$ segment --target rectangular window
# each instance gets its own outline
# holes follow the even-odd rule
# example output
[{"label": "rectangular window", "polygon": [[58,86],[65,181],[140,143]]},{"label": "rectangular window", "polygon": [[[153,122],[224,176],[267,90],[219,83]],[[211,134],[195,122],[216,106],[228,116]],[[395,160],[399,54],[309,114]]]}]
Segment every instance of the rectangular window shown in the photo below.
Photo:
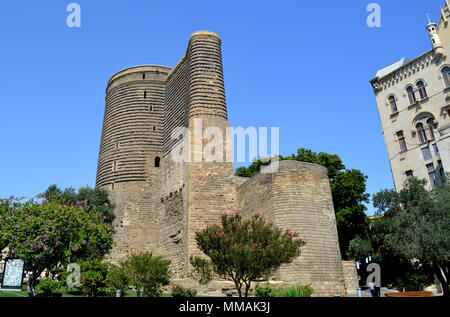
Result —
[{"label": "rectangular window", "polygon": [[433,163],[429,163],[431,164],[427,164],[426,166],[429,178],[430,183],[433,188],[437,186],[438,186],[434,165]]},{"label": "rectangular window", "polygon": [[407,178],[411,178],[414,177],[413,171],[411,170],[409,170],[405,172],[405,174]]},{"label": "rectangular window", "polygon": [[442,185],[446,180],[446,177],[444,167],[443,169],[442,161],[440,160],[438,160],[438,168],[439,174],[441,181]]},{"label": "rectangular window", "polygon": [[404,135],[403,136],[403,131],[399,131],[395,134],[397,134],[397,138],[399,145],[401,153],[407,151],[407,147]]},{"label": "rectangular window", "polygon": [[439,157],[440,157],[439,149],[438,148],[437,144],[433,144],[432,147],[433,145],[433,149],[434,151],[436,156]]},{"label": "rectangular window", "polygon": [[431,160],[432,158],[432,156],[429,146],[426,147],[421,149],[424,160],[425,161]]}]

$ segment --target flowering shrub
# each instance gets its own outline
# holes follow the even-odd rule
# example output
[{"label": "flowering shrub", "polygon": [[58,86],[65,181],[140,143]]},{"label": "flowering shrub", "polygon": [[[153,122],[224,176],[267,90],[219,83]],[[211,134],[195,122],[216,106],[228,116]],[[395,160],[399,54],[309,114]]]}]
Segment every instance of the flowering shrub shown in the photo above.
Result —
[{"label": "flowering shrub", "polygon": [[101,216],[84,201],[70,203],[60,200],[34,199],[24,202],[10,197],[9,199],[0,199],[0,236],[2,247],[9,247],[9,257],[20,257],[25,263],[25,269],[32,272],[28,282],[30,296],[34,296],[37,279],[45,269],[52,270],[58,266],[88,258],[101,258],[111,249],[113,242],[112,236],[113,230],[111,226],[103,221]]},{"label": "flowering shrub", "polygon": [[[195,232],[195,239],[200,250],[209,257],[212,268],[217,275],[234,282],[239,295],[247,297],[251,285],[251,281],[263,277],[268,277],[284,263],[289,263],[300,255],[300,248],[306,242],[299,238],[299,233],[291,230],[283,231],[264,219],[259,214],[255,214],[245,221],[237,210],[234,214],[223,214],[221,225],[213,225]],[[196,257],[191,256],[191,263],[195,269]]]}]

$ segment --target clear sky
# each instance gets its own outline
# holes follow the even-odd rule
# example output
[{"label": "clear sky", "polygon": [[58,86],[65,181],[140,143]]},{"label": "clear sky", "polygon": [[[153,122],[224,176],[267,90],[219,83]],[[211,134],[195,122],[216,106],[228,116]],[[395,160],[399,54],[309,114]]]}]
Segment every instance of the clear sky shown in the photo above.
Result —
[{"label": "clear sky", "polygon": [[[378,70],[404,57],[414,58],[432,48],[426,30],[425,11],[437,22],[443,0],[405,0],[245,1],[226,0],[221,1],[89,0],[70,1],[58,0],[1,0],[0,8],[0,198],[12,195],[32,197],[54,183],[62,187],[94,186],[104,107],[104,97],[107,80],[112,74],[126,67],[143,64],[175,65],[185,52],[190,34],[198,30],[209,30],[219,33],[223,42],[223,59],[229,119],[233,126],[280,126],[280,151],[284,156],[294,153],[298,147],[338,154],[347,167],[361,169],[368,177],[368,192],[372,194],[381,189],[393,187],[390,170],[374,96],[369,82]],[[66,24],[66,5],[76,1],[81,7],[81,28],[69,28]],[[380,28],[368,28],[366,6],[375,1],[382,7]]]}]

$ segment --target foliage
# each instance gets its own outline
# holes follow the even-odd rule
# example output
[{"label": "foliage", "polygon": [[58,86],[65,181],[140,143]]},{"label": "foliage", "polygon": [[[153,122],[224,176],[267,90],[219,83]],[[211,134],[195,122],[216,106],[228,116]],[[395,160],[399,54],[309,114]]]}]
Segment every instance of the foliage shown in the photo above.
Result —
[{"label": "foliage", "polygon": [[90,258],[100,258],[108,253],[113,244],[112,234],[114,230],[94,210],[90,209],[84,201],[68,204],[60,199],[48,200],[33,199],[24,202],[14,199],[0,199],[0,235],[9,249],[9,257],[19,257],[24,260],[26,270],[32,272],[28,283],[30,296],[34,296],[38,277],[45,269],[52,270],[59,266],[63,266],[68,263]]},{"label": "foliage", "polygon": [[279,297],[311,297],[314,291],[312,287],[309,285],[303,286],[293,285],[279,291],[278,296]]},{"label": "foliage", "polygon": [[269,284],[267,283],[262,285],[257,285],[255,288],[255,296],[258,297],[277,297],[278,295],[278,290]]},{"label": "foliage", "polygon": [[310,297],[314,292],[313,288],[309,285],[303,286],[293,285],[282,289],[278,289],[274,287],[267,283],[265,284],[256,286],[255,291],[255,296],[258,297]]},{"label": "foliage", "polygon": [[114,210],[115,206],[111,202],[108,197],[108,193],[106,189],[102,188],[92,188],[87,186],[81,188],[77,191],[71,187],[62,190],[56,185],[50,185],[43,195],[47,199],[57,199],[65,201],[66,204],[69,204],[81,201],[85,202],[86,206],[102,216],[102,217],[105,222],[112,223],[114,216]]},{"label": "foliage", "polygon": [[122,296],[125,296],[128,288],[129,282],[129,278],[125,270],[122,265],[109,264],[108,273],[106,279],[107,292],[109,296],[116,296],[116,290],[120,290]]},{"label": "foliage", "polygon": [[423,291],[425,287],[429,285],[430,281],[431,280],[422,274],[412,273],[413,274],[408,274],[404,275],[397,279],[396,283],[397,287],[403,291]]},{"label": "foliage", "polygon": [[38,294],[42,294],[46,297],[51,297],[53,294],[61,292],[62,288],[62,283],[59,281],[55,280],[51,278],[41,278],[38,283],[36,287],[36,290]]},{"label": "foliage", "polygon": [[196,297],[197,291],[193,289],[188,288],[184,288],[178,285],[174,285],[172,288],[172,294],[171,292],[172,297]]},{"label": "foliage", "polygon": [[[347,169],[338,155],[321,152],[317,153],[308,149],[300,148],[297,153],[286,157],[278,156],[277,160],[291,160],[319,164],[327,168],[330,182],[336,218],[340,249],[343,257],[346,258],[349,244],[350,241],[357,236],[364,236],[368,229],[367,218],[365,214],[366,207],[364,203],[368,202],[369,196],[366,192],[366,184],[367,176],[363,174],[360,170],[352,169]],[[251,177],[260,171],[261,167],[271,163],[271,159],[256,159],[250,166],[237,168],[235,175],[245,177]]]},{"label": "foliage", "polygon": [[106,280],[108,273],[108,265],[104,263],[97,259],[90,259],[80,263],[81,275],[80,287],[82,292],[83,296],[90,297],[94,297],[98,295],[100,290],[106,286]]},{"label": "foliage", "polygon": [[199,284],[203,285],[207,285],[208,284],[212,281],[213,277],[213,268],[211,262],[203,258],[197,257],[195,257],[191,255],[190,258],[190,264],[192,265],[193,269],[189,274],[190,277],[199,282]]},{"label": "foliage", "polygon": [[94,297],[98,296],[100,289],[100,287],[102,287],[104,283],[103,277],[102,277],[101,273],[94,271],[88,271],[86,272],[82,272],[81,275],[81,284],[80,282],[81,293],[86,297]]},{"label": "foliage", "polygon": [[[202,252],[209,257],[214,272],[224,278],[233,281],[240,297],[247,297],[251,285],[251,281],[261,277],[266,277],[270,275],[284,263],[289,263],[300,255],[300,247],[306,243],[299,237],[299,233],[289,230],[283,232],[270,222],[266,222],[260,215],[256,214],[247,220],[243,220],[238,211],[231,215],[223,214],[221,225],[215,225],[209,226],[202,230],[196,230],[195,235],[197,245]],[[244,293],[241,289],[245,284]],[[190,262],[195,263],[195,260]]]},{"label": "foliage", "polygon": [[[398,273],[390,276],[399,287],[405,286],[405,281],[413,281],[413,283],[429,281],[432,272],[437,276],[443,287],[445,296],[450,295],[448,282],[450,278],[450,228],[450,185],[446,184],[441,188],[429,191],[425,187],[425,182],[412,177],[405,184],[404,188],[399,192],[384,190],[374,196],[374,204],[381,216],[375,219],[371,225],[370,233],[366,239],[356,239],[351,242],[351,254],[362,258],[366,249],[366,256],[371,254],[385,266],[384,272],[394,271]],[[427,278],[417,278],[417,274]]]},{"label": "foliage", "polygon": [[131,255],[127,260],[121,263],[129,279],[130,286],[134,286],[137,290],[138,296],[142,295],[146,297],[157,297],[161,296],[163,286],[169,285],[170,281],[170,272],[169,270],[170,260],[166,260],[159,256],[155,256],[150,252],[144,252],[146,253],[135,254]]}]

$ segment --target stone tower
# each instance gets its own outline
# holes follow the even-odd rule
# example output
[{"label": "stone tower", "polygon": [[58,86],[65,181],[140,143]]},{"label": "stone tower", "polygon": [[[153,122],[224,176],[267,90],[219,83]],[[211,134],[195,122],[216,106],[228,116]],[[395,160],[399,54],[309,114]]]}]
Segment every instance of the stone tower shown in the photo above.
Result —
[{"label": "stone tower", "polygon": [[[281,228],[299,230],[308,242],[304,255],[292,263],[281,268],[274,278],[283,283],[312,284],[318,295],[344,295],[345,289],[332,200],[326,169],[318,165],[295,162],[280,162],[279,172],[259,174],[250,179],[235,177],[232,159],[232,142],[228,134],[229,126],[225,94],[220,38],[216,33],[201,31],[191,35],[185,55],[174,68],[159,66],[139,66],[126,69],[112,76],[108,83],[96,185],[108,189],[116,207],[114,224],[116,245],[111,254],[111,260],[116,261],[131,253],[146,251],[153,251],[171,260],[171,269],[174,277],[183,279],[189,271],[189,254],[200,254],[194,238],[195,230],[220,221],[221,214],[240,208],[244,216],[257,212],[272,219]],[[215,131],[226,137],[219,142],[223,147],[211,149],[216,159],[208,160],[204,153],[211,140],[210,131]]]},{"label": "stone tower", "polygon": [[159,236],[158,216],[155,201],[160,197],[156,195],[159,184],[157,176],[161,150],[163,121],[164,83],[171,68],[159,66],[138,66],[123,70],[110,77],[106,91],[106,103],[99,157],[96,185],[109,189],[116,206],[116,236],[117,248],[113,251],[113,256],[124,253],[157,248]]}]

